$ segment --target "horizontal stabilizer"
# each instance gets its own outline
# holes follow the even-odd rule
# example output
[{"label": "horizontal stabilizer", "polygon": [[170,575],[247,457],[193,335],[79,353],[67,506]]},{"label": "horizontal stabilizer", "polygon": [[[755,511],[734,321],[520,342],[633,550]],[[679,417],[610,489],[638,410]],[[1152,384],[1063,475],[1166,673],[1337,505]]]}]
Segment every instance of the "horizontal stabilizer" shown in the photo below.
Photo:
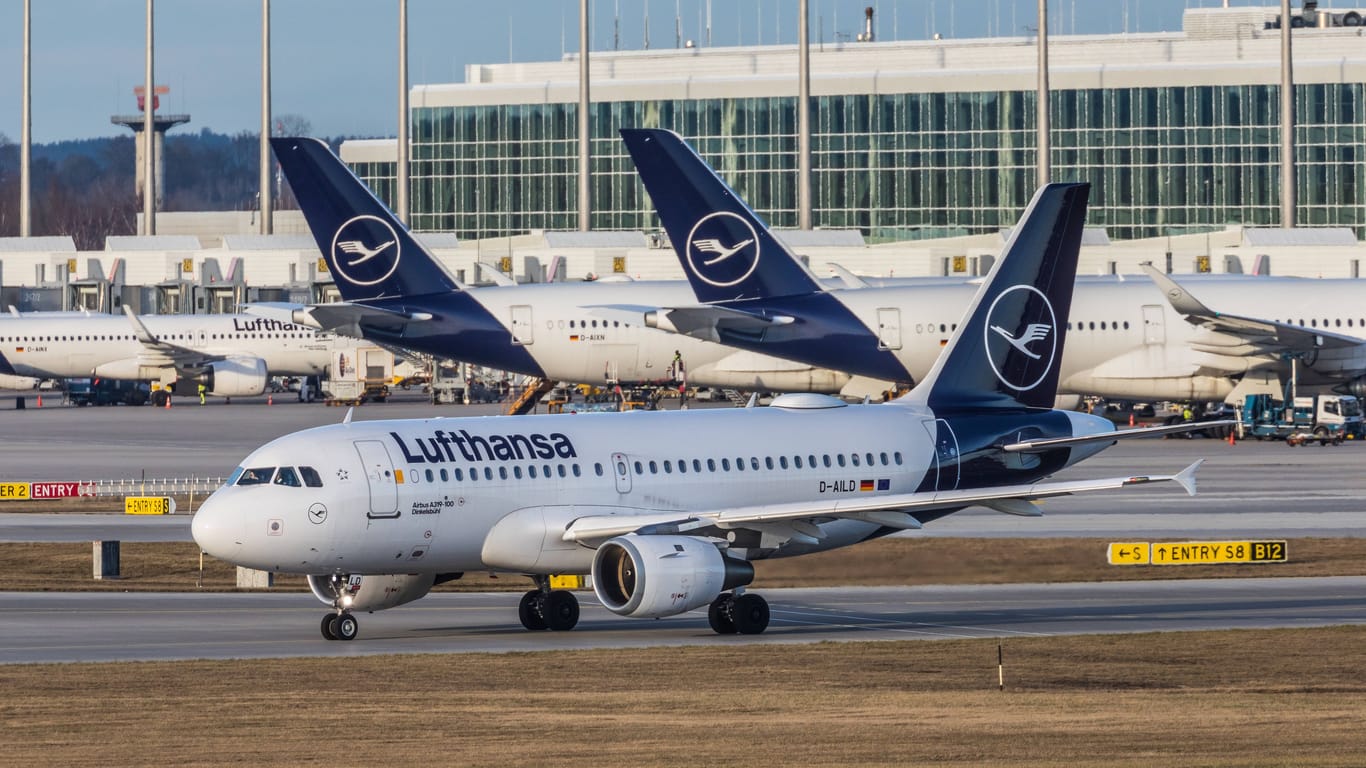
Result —
[{"label": "horizontal stabilizer", "polygon": [[1024,441],[1005,445],[1001,449],[1007,452],[1034,453],[1065,447],[1102,442],[1108,443],[1123,439],[1163,436],[1226,426],[1236,425],[1234,420],[1215,420],[1121,430],[1090,435]]}]

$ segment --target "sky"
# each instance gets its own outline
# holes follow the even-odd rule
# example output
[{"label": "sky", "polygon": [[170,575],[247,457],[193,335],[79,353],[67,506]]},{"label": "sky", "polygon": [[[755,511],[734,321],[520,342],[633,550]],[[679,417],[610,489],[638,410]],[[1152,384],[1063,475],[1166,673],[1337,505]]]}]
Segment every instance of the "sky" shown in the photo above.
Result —
[{"label": "sky", "polygon": [[[392,136],[396,133],[398,0],[271,0],[273,115],[298,115],[308,120],[317,136]],[[110,123],[110,115],[137,113],[133,87],[143,82],[146,0],[32,0],[32,130],[34,143],[117,135],[128,130]],[[171,87],[159,110],[192,115],[191,123],[175,131],[258,132],[260,121],[261,2],[257,0],[158,0],[155,5],[156,82]],[[579,0],[409,0],[409,84],[464,82],[467,64],[556,60],[578,49]],[[712,46],[795,43],[798,0],[590,0],[593,34],[589,51],[643,48],[648,18],[649,48],[672,48],[680,37],[706,43],[705,18],[711,8]],[[878,40],[926,39],[935,33],[951,38],[1023,35],[1036,24],[1037,0],[810,0],[812,42],[851,39],[862,30],[864,6],[874,6]],[[1218,7],[1225,0],[1050,0],[1051,35],[1179,31],[1186,7]],[[21,134],[23,2],[6,0],[0,12],[0,134],[17,143]],[[1233,6],[1276,6],[1278,0],[1229,0]]]}]

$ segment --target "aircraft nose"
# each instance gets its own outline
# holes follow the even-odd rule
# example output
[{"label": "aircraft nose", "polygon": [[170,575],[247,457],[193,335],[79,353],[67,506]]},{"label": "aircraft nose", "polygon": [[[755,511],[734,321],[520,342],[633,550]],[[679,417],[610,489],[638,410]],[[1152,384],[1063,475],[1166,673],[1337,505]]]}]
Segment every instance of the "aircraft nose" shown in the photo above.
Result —
[{"label": "aircraft nose", "polygon": [[192,521],[191,530],[192,536],[202,551],[217,558],[232,562],[241,550],[245,528],[243,516],[229,505],[211,496],[196,513]]}]

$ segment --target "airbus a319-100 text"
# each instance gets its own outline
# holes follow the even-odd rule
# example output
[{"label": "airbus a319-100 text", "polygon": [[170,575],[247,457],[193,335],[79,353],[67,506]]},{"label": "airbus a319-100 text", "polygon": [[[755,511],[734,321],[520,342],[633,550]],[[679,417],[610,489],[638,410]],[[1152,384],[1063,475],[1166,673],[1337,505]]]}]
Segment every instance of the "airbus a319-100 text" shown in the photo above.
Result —
[{"label": "airbus a319-100 text", "polygon": [[[812,392],[782,395],[769,407],[636,413],[350,421],[283,436],[252,452],[194,516],[192,535],[206,553],[241,566],[306,575],[315,595],[330,606],[320,625],[326,638],[349,640],[357,636],[357,612],[382,610],[418,599],[438,583],[472,571],[528,575],[536,585],[521,598],[518,617],[527,629],[568,630],[578,623],[579,603],[572,591],[550,589],[551,574],[590,574],[596,597],[610,613],[637,618],[666,617],[705,607],[717,633],[759,633],[769,625],[770,608],[762,596],[746,590],[759,560],[833,550],[927,523],[976,504],[1012,514],[1035,515],[1039,498],[1174,480],[1193,494],[1195,464],[1174,475],[1137,474],[1093,480],[1051,481],[1046,478],[1126,436],[1165,433],[1169,427],[1119,433],[1101,417],[1052,409],[1088,186],[1057,183],[1040,189],[935,369],[912,392],[890,403],[855,405]],[[1039,324],[1049,329],[1016,347],[990,328],[1006,328],[1017,341]],[[276,152],[290,153],[304,140],[287,140]]]}]

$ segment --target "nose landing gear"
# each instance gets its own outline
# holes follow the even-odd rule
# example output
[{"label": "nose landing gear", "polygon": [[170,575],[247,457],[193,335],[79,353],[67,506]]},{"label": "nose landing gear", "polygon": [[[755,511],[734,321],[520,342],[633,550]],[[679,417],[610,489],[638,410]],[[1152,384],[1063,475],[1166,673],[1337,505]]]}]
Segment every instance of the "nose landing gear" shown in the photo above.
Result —
[{"label": "nose landing gear", "polygon": [[354,639],[358,634],[358,621],[353,614],[343,611],[341,612],[328,614],[323,617],[321,625],[322,636],[328,640],[338,640],[349,641]]}]

